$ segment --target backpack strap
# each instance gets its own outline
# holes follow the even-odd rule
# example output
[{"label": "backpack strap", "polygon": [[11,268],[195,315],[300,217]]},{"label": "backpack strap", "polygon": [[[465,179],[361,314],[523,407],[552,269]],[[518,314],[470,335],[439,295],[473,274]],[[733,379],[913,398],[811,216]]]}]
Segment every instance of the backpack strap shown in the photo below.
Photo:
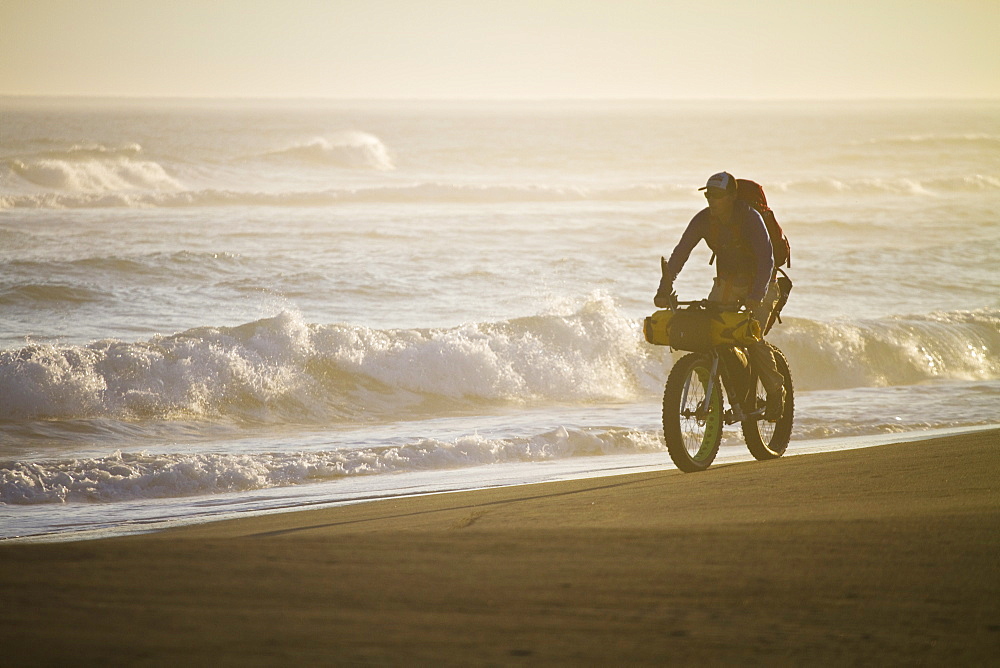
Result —
[{"label": "backpack strap", "polygon": [[712,251],[711,257],[709,261],[710,266],[714,264],[717,254],[713,247],[719,245],[720,241],[719,227],[711,217],[709,221],[708,233],[706,237],[706,242]]}]

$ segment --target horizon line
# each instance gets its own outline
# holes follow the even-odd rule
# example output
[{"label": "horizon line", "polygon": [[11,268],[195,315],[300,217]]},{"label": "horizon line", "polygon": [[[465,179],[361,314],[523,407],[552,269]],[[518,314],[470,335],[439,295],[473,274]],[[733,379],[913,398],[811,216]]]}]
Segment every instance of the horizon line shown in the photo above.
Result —
[{"label": "horizon line", "polygon": [[129,95],[78,93],[0,93],[0,99],[96,100],[121,101],[197,101],[230,102],[250,101],[257,102],[361,102],[476,103],[596,103],[600,102],[637,103],[692,102],[1000,102],[1000,96],[894,96],[890,97],[868,96],[849,97],[845,96],[817,97],[810,96],[768,97],[626,97],[622,96],[608,97],[392,97],[372,96],[368,97],[326,96],[219,96],[197,95]]}]

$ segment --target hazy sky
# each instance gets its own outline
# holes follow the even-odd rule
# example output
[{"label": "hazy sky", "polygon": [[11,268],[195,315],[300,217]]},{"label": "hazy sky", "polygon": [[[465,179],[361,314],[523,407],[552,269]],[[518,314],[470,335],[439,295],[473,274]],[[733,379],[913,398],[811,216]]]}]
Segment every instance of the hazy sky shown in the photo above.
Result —
[{"label": "hazy sky", "polygon": [[1000,97],[1000,0],[415,0],[0,0],[0,94],[384,98],[691,98]]}]

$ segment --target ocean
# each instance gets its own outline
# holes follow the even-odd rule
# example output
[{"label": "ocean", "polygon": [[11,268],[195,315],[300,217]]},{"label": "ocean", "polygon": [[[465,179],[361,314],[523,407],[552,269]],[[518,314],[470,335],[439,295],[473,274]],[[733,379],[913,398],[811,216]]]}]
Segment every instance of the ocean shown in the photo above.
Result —
[{"label": "ocean", "polygon": [[[0,99],[0,538],[104,535],[259,512],[550,479],[672,468],[661,435],[660,401],[673,354],[643,342],[640,321],[652,311],[660,263],[704,201],[697,189],[717,170],[759,181],[791,242],[793,291],[782,321],[768,337],[786,353],[796,385],[796,419],[789,455],[861,438],[885,439],[998,424],[1000,411],[1000,102],[394,102]],[[710,252],[701,245],[676,283],[681,299],[701,299],[711,286]],[[726,432],[720,459],[747,457],[739,432]]]}]

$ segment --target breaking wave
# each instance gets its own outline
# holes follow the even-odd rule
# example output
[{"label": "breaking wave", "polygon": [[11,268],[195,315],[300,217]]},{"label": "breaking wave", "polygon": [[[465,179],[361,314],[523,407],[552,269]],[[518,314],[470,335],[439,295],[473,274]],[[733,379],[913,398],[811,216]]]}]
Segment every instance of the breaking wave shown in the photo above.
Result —
[{"label": "breaking wave", "polygon": [[347,325],[308,325],[289,313],[233,328],[200,328],[135,344],[110,339],[83,346],[36,344],[0,353],[0,420],[60,419],[106,417],[129,420],[215,418],[281,423],[287,421],[324,423],[350,420],[395,419],[415,411],[431,414],[476,405],[555,401],[600,401],[636,395],[635,373],[651,363],[634,323],[598,302],[568,316],[546,316],[436,330],[379,330]]},{"label": "breaking wave", "polygon": [[432,203],[576,202],[583,201],[658,201],[676,196],[683,192],[690,196],[691,187],[655,185],[638,185],[612,188],[532,185],[475,185],[425,182],[399,185],[288,192],[250,192],[214,189],[195,191],[144,193],[129,192],[72,194],[52,193],[0,196],[0,208],[74,208],[141,207],[257,206],[278,207],[309,207],[359,203],[391,204]]},{"label": "breaking wave", "polygon": [[[595,202],[661,202],[690,200],[693,190],[691,185],[644,183],[617,186],[510,184],[495,185],[430,182],[316,190],[274,192],[219,189],[186,190],[154,163],[121,165],[113,168],[101,163],[91,167],[39,167],[35,177],[39,184],[47,180],[59,191],[0,195],[0,208],[104,208],[261,206],[266,207],[313,207],[346,204],[498,203]],[[1000,192],[1000,176],[975,175],[921,179],[868,179],[848,180],[826,179],[768,184],[769,190],[796,195],[832,197],[843,196],[911,196],[928,197],[948,195]]]},{"label": "breaking wave", "polygon": [[[28,156],[5,159],[0,165],[27,185],[50,190],[91,195],[124,191],[141,191],[182,190],[184,186],[169,174],[159,163],[142,158],[142,148],[135,143],[120,147],[108,147],[101,145],[77,145],[65,150],[39,153]],[[55,206],[68,206],[58,204],[59,194],[51,200]],[[41,195],[40,203],[46,201],[45,195]],[[27,195],[28,201],[38,195]],[[15,203],[20,196],[13,196]]]},{"label": "breaking wave", "polygon": [[[255,424],[312,424],[390,422],[413,416],[443,415],[489,407],[629,401],[654,397],[661,391],[670,360],[670,351],[643,342],[638,321],[625,315],[610,299],[595,297],[572,313],[552,313],[504,321],[475,323],[453,328],[380,330],[353,325],[315,325],[289,313],[231,328],[204,327],[133,343],[109,339],[84,345],[33,344],[0,353],[0,422],[104,418],[131,421],[190,420],[244,421]],[[1000,378],[1000,313],[981,310],[867,320],[822,322],[789,318],[769,338],[787,354],[800,390],[906,385],[934,381],[987,380]]]},{"label": "breaking wave", "polygon": [[828,178],[800,181],[774,185],[774,190],[796,194],[827,196],[850,195],[867,196],[892,195],[915,196],[927,196],[1000,191],[1000,176],[979,174],[931,178],[922,180],[905,178],[890,179],[878,178],[847,179],[843,180]]},{"label": "breaking wave", "polygon": [[987,309],[874,319],[825,322],[789,318],[770,337],[788,356],[804,389],[831,389],[906,385],[937,380],[988,380],[1000,377],[1000,312]]},{"label": "breaking wave", "polygon": [[101,458],[0,463],[0,503],[33,504],[90,501],[104,502],[237,492],[318,482],[345,477],[437,469],[450,469],[516,462],[546,461],[570,457],[663,451],[658,435],[625,429],[560,429],[521,438],[488,438],[475,434],[450,440],[419,439],[407,444],[312,452],[289,452],[254,454],[203,453],[183,454],[116,453]]},{"label": "breaking wave", "polygon": [[395,168],[394,162],[387,147],[378,137],[367,133],[354,131],[339,133],[329,137],[318,137],[264,154],[263,158],[290,160],[315,165],[333,166],[357,169],[370,169],[384,171],[389,171]]}]

